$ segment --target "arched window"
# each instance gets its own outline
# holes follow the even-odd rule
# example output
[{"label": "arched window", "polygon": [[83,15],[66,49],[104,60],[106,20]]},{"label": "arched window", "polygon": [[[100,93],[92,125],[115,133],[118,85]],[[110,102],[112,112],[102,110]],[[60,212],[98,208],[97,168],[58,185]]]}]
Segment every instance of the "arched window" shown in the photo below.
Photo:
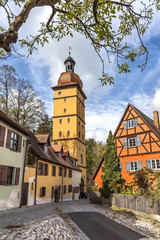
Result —
[{"label": "arched window", "polygon": [[83,155],[81,153],[81,164],[83,164]]}]

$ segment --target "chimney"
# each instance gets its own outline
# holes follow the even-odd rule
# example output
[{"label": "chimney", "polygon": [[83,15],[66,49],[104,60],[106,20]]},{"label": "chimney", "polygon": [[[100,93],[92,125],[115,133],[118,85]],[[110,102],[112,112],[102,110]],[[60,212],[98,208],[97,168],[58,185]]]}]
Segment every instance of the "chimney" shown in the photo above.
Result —
[{"label": "chimney", "polygon": [[154,120],[154,124],[158,127],[156,128],[160,128],[159,123],[159,116],[158,111],[153,111]]}]

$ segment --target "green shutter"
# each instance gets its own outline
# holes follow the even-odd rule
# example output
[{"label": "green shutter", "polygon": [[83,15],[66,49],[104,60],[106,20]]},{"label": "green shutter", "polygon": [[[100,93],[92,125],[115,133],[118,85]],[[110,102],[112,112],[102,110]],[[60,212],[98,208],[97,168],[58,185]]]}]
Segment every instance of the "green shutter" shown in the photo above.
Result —
[{"label": "green shutter", "polygon": [[126,121],[122,122],[124,123],[124,129],[127,129],[128,127],[128,122]]},{"label": "green shutter", "polygon": [[151,169],[151,161],[150,160],[146,160],[146,167],[147,169]]}]

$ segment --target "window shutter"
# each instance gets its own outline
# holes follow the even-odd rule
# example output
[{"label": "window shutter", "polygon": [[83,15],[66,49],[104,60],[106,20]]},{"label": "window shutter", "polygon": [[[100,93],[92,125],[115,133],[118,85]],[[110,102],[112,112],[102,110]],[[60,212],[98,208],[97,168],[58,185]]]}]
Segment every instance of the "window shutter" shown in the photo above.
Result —
[{"label": "window shutter", "polygon": [[2,146],[3,148],[4,144],[5,132],[5,130],[6,128],[2,126],[0,126],[0,146]]},{"label": "window shutter", "polygon": [[8,167],[6,166],[2,166],[2,170],[1,179],[1,184],[6,185],[7,183],[8,171]]},{"label": "window shutter", "polygon": [[122,172],[122,163],[120,161],[120,168]]},{"label": "window shutter", "polygon": [[138,126],[138,118],[135,118],[134,121],[134,127]]},{"label": "window shutter", "polygon": [[146,167],[147,169],[151,169],[151,161],[150,160],[146,160]]},{"label": "window shutter", "polygon": [[18,147],[17,151],[20,152],[21,152],[21,148],[22,140],[22,136],[18,135]]},{"label": "window shutter", "polygon": [[1,185],[2,173],[2,165],[0,165],[0,183]]},{"label": "window shutter", "polygon": [[45,173],[45,165],[46,164],[42,163],[42,175],[46,174]]},{"label": "window shutter", "polygon": [[137,136],[137,146],[141,146],[141,137],[139,136]]},{"label": "window shutter", "polygon": [[16,168],[16,174],[15,181],[15,185],[18,185],[19,183],[20,169],[21,168]]},{"label": "window shutter", "polygon": [[128,122],[126,121],[124,121],[124,129],[127,129],[128,127]]},{"label": "window shutter", "polygon": [[129,172],[130,170],[130,162],[126,162],[126,171]]},{"label": "window shutter", "polygon": [[8,128],[7,140],[6,144],[6,148],[10,148],[11,136],[11,132]]},{"label": "window shutter", "polygon": [[124,148],[127,148],[127,139],[123,139]]},{"label": "window shutter", "polygon": [[142,161],[138,161],[138,170],[142,170]]}]

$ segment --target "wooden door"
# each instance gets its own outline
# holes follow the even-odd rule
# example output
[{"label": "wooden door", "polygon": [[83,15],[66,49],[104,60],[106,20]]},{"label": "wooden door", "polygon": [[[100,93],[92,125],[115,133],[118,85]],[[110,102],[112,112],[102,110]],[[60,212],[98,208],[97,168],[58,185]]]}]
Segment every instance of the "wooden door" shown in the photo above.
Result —
[{"label": "wooden door", "polygon": [[23,206],[27,205],[28,199],[28,191],[29,183],[23,183],[22,191],[21,202],[21,206]]}]

